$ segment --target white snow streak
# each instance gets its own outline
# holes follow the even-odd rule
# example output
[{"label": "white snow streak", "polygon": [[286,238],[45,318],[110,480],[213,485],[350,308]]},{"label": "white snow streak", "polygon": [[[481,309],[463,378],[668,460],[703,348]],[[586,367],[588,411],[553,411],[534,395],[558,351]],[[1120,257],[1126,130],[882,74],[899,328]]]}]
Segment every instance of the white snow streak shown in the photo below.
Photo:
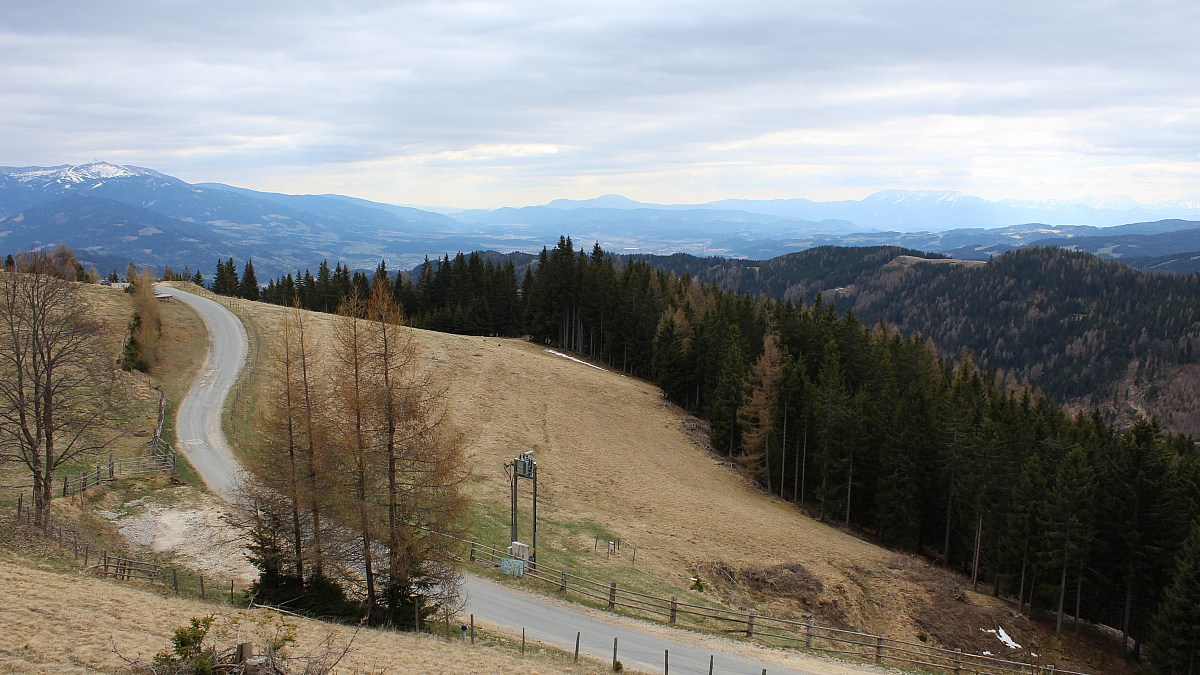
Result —
[{"label": "white snow streak", "polygon": [[546,352],[593,368],[604,371],[605,369],[579,359],[557,351],[549,349],[545,349]]}]

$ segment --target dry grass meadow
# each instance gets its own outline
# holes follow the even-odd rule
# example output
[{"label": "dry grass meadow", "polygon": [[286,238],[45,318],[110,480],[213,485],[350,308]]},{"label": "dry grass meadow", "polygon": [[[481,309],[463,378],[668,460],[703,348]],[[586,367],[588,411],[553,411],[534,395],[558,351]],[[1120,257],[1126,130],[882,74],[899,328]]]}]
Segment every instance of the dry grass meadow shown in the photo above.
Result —
[{"label": "dry grass meadow", "polygon": [[[127,660],[150,661],[157,652],[168,651],[174,629],[188,624],[189,618],[216,614],[220,619],[211,635],[221,649],[248,640],[264,645],[264,635],[257,635],[252,621],[243,621],[241,632],[229,624],[234,617],[278,617],[261,609],[250,612],[193,600],[166,597],[131,585],[104,581],[93,577],[40,569],[0,548],[0,597],[4,604],[0,634],[0,673],[33,673],[129,672]],[[531,645],[525,657],[519,657],[508,643],[468,644],[432,636],[339,626],[291,617],[282,617],[297,627],[297,641],[288,653],[298,656],[351,647],[337,670],[344,673],[518,673],[600,672],[603,666],[592,662],[572,664],[567,656]]]}]

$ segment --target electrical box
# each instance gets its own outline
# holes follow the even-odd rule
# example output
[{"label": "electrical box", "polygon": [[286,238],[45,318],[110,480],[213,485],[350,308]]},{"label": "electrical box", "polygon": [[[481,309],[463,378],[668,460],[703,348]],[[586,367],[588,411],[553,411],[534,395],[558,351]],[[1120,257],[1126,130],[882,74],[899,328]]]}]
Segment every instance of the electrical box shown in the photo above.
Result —
[{"label": "electrical box", "polygon": [[533,454],[531,450],[522,454],[521,456],[514,459],[514,473],[518,476],[532,479],[536,470],[536,464],[533,460]]},{"label": "electrical box", "polygon": [[530,546],[518,541],[513,541],[509,548],[509,553],[513,558],[521,560],[529,560]]}]

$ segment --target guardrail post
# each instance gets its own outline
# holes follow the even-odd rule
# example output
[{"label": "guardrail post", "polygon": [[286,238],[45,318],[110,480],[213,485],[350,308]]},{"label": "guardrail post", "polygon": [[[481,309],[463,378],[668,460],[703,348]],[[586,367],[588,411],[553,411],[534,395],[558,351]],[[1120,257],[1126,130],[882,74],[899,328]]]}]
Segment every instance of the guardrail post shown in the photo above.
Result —
[{"label": "guardrail post", "polygon": [[561,572],[560,587],[560,591],[565,593],[567,589],[567,570],[564,568]]},{"label": "guardrail post", "polygon": [[884,640],[883,636],[879,636],[877,639],[875,658],[876,664],[881,663],[883,658]]},{"label": "guardrail post", "polygon": [[671,596],[671,605],[669,622],[672,626],[675,624],[677,619],[678,603],[676,596]]},{"label": "guardrail post", "polygon": [[614,581],[610,584],[609,597],[609,609],[611,610],[615,608],[617,591],[617,585]]},{"label": "guardrail post", "polygon": [[811,614],[807,617],[806,626],[806,648],[811,649],[813,642],[813,634],[814,620]]},{"label": "guardrail post", "polygon": [[747,629],[746,633],[747,637],[753,637],[754,630],[755,616],[754,612],[750,611],[748,615],[747,625]]}]

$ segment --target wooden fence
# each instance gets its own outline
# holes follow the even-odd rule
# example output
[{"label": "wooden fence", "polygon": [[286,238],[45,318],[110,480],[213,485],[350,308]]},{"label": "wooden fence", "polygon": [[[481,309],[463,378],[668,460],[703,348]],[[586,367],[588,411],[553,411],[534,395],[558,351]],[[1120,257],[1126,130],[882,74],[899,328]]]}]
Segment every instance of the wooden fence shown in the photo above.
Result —
[{"label": "wooden fence", "polygon": [[[665,598],[620,588],[615,582],[605,583],[577,576],[564,569],[558,569],[539,563],[526,565],[523,575],[547,584],[563,594],[574,593],[606,605],[609,610],[620,609],[676,625],[686,622],[725,626],[718,631],[771,642],[776,645],[792,646],[865,659],[876,663],[935,669],[956,674],[969,673],[981,675],[1043,674],[1086,675],[1074,671],[1060,670],[1051,665],[1044,666],[1037,660],[1026,662],[970,653],[816,624],[810,614],[804,622],[681,602],[677,597]],[[499,567],[500,561],[511,558],[507,552],[471,540],[468,558],[472,561]]]},{"label": "wooden fence", "polygon": [[102,576],[124,580],[141,580],[154,582],[160,579],[162,569],[159,564],[147,561],[142,561],[110,555],[107,551],[103,551],[96,564],[90,567],[90,570]]},{"label": "wooden fence", "polygon": [[175,473],[177,469],[177,455],[171,446],[163,439],[162,434],[165,418],[165,396],[160,392],[157,427],[148,445],[147,454],[142,456],[114,459],[111,455],[106,463],[96,465],[93,471],[74,477],[64,476],[61,497],[67,497],[82,492],[103,482],[113,480],[118,476],[129,476],[147,473],[168,472]]}]

